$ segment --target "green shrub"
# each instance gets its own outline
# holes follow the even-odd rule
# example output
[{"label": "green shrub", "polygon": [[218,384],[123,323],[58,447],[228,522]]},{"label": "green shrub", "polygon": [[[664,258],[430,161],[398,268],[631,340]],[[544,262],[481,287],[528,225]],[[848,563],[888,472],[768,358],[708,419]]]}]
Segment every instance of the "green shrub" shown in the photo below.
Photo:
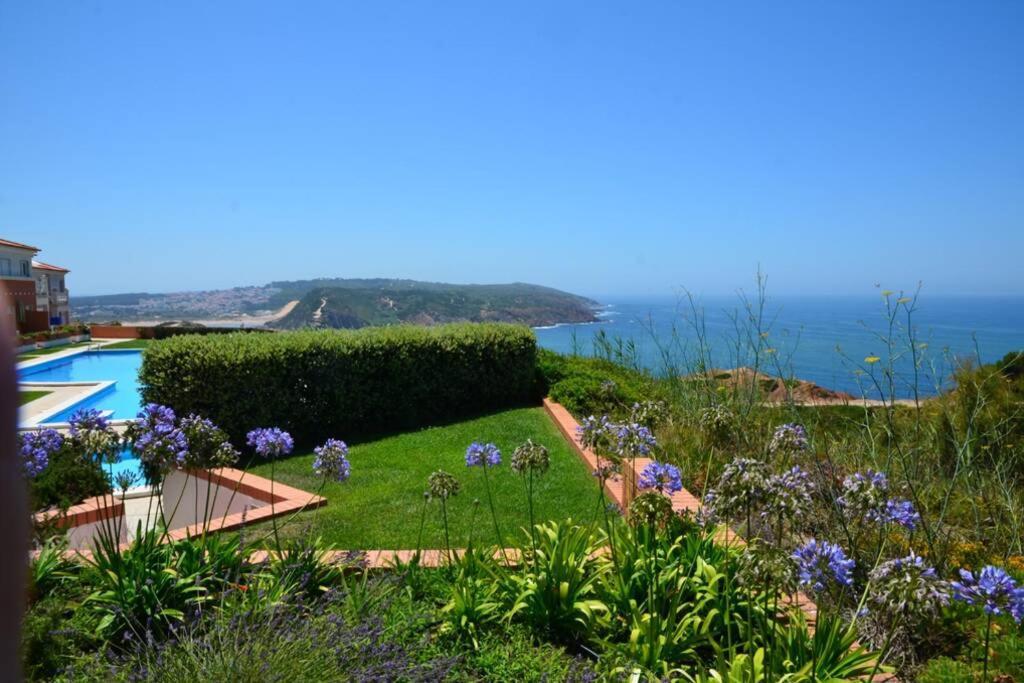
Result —
[{"label": "green shrub", "polygon": [[400,326],[354,330],[284,332],[275,334],[233,334],[173,337],[146,349],[139,378],[145,400],[169,405],[181,414],[195,412],[210,418],[240,442],[251,428],[273,425],[287,429],[301,443],[313,443],[330,437],[377,433],[424,426],[527,402],[534,397],[536,339],[527,327],[499,324],[462,324],[431,327]]},{"label": "green shrub", "polygon": [[40,510],[52,507],[66,508],[81,502],[87,498],[101,495],[110,491],[110,485],[107,474],[96,460],[83,458],[66,444],[62,449],[52,456],[47,467],[35,478],[30,480],[30,499],[33,510]]},{"label": "green shrub", "polygon": [[967,683],[974,680],[972,669],[968,664],[945,657],[938,657],[929,661],[925,667],[920,673],[918,679],[922,683]]},{"label": "green shrub", "polygon": [[566,407],[570,412],[578,417],[595,414],[625,415],[634,403],[656,398],[655,388],[649,377],[639,372],[603,359],[564,355],[541,349],[538,353],[538,391]]}]

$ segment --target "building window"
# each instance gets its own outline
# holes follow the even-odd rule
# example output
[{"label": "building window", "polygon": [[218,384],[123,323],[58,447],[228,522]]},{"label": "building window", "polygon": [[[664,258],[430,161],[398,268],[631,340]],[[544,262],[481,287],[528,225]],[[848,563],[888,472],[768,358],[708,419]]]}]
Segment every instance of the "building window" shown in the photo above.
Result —
[{"label": "building window", "polygon": [[12,266],[11,259],[7,258],[0,258],[0,276],[8,276],[12,275]]},{"label": "building window", "polygon": [[21,275],[24,277],[30,277],[30,265],[29,261],[22,260],[21,263]]}]

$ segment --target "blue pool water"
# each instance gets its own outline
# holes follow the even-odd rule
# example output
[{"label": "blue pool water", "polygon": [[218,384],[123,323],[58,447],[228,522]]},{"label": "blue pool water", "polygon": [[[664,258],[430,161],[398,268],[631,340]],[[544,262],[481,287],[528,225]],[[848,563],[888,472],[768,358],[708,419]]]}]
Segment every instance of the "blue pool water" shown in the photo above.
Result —
[{"label": "blue pool water", "polygon": [[19,380],[29,382],[58,382],[111,381],[116,382],[112,387],[87,399],[64,411],[46,419],[47,422],[66,422],[75,411],[85,408],[92,408],[104,411],[112,411],[112,419],[133,419],[141,408],[141,398],[138,385],[138,373],[141,363],[141,350],[112,350],[107,351],[91,351],[51,361],[28,368],[19,370]]}]

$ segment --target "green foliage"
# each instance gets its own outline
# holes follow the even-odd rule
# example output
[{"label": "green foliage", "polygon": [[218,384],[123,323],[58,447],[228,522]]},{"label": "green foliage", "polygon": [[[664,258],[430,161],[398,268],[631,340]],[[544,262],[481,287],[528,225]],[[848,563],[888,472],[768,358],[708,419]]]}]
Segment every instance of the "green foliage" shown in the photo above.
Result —
[{"label": "green foliage", "polygon": [[620,526],[615,533],[615,555],[604,558],[607,568],[603,582],[604,596],[616,618],[615,628],[607,644],[610,671],[617,676],[640,670],[657,679],[667,676],[672,668],[684,665],[699,666],[733,643],[744,644],[755,622],[763,622],[762,609],[752,603],[727,574],[730,559],[727,551],[699,533],[680,535],[651,526],[632,527]]},{"label": "green foliage", "polygon": [[136,539],[127,549],[121,550],[111,538],[102,537],[94,547],[90,563],[82,574],[82,580],[92,591],[82,606],[94,616],[96,635],[109,640],[116,636],[145,637],[146,632],[161,632],[184,620],[186,609],[203,601],[207,593],[202,574],[190,563],[183,562],[175,544],[161,544],[161,534],[154,532],[142,532],[140,523]]},{"label": "green foliage", "polygon": [[495,550],[470,548],[455,561],[455,574],[449,585],[449,598],[441,611],[444,621],[441,633],[451,633],[458,639],[464,639],[471,643],[475,651],[479,649],[481,635],[486,627],[498,621],[502,615],[501,592],[503,577],[502,570],[493,558]]},{"label": "green foliage", "polygon": [[331,558],[330,549],[318,538],[310,542],[303,537],[287,540],[283,543],[280,554],[273,553],[268,568],[269,573],[285,594],[290,596],[299,595],[313,597],[328,590],[340,582],[342,578],[343,566]]},{"label": "green foliage", "polygon": [[350,331],[309,331],[259,335],[238,333],[210,336],[179,336],[146,348],[139,377],[145,400],[171,406],[181,414],[194,412],[207,416],[240,442],[249,429],[273,424],[291,432],[298,442],[310,444],[340,435],[351,436],[427,425],[530,401],[533,395],[536,341],[529,328],[499,324],[460,324],[429,328],[401,326]]},{"label": "green foliage", "polygon": [[538,351],[538,391],[549,396],[577,416],[608,414],[613,415],[625,415],[635,403],[658,397],[653,382],[646,374],[603,359],[564,355],[542,349]]},{"label": "green foliage", "polygon": [[511,576],[517,595],[508,617],[522,620],[555,640],[575,641],[593,635],[596,626],[607,618],[608,608],[598,597],[599,583],[604,570],[594,556],[600,542],[587,527],[573,524],[570,520],[563,523],[552,522],[536,525],[537,555],[532,554],[532,538],[519,549],[525,558],[522,571]]},{"label": "green foliage", "polygon": [[29,592],[30,600],[43,598],[66,581],[74,579],[78,565],[66,557],[67,543],[63,538],[55,537],[45,541],[29,565],[29,577],[30,581]]},{"label": "green foliage", "polygon": [[971,668],[968,664],[946,657],[938,657],[930,660],[919,674],[917,679],[918,683],[972,683],[975,679]]},{"label": "green foliage", "polygon": [[102,495],[111,491],[109,479],[101,464],[92,458],[84,458],[72,448],[70,444],[66,444],[51,457],[48,466],[36,477],[29,481],[30,504],[33,510],[40,510],[52,507],[65,509],[90,497]]}]

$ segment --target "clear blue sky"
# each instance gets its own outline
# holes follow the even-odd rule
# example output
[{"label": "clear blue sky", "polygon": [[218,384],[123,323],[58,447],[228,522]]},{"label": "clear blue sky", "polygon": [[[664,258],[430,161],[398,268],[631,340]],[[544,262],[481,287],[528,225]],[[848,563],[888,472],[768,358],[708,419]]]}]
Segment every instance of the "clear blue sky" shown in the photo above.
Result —
[{"label": "clear blue sky", "polygon": [[44,247],[41,258],[70,267],[73,294],[201,289],[319,276],[389,276],[464,282],[532,281],[588,294],[666,294],[679,284],[707,294],[748,285],[759,263],[776,293],[854,293],[924,284],[933,293],[1024,293],[1024,2],[753,2],[746,4],[663,2],[496,3],[18,2],[0,4],[0,235]]}]

